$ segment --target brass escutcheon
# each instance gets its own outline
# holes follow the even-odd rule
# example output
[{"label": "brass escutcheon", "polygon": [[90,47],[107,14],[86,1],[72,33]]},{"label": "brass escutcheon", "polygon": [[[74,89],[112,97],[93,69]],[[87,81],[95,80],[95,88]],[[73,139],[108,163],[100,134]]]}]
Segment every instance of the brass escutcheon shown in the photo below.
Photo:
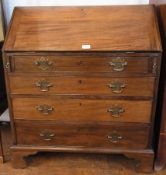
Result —
[{"label": "brass escutcheon", "polygon": [[109,62],[110,65],[114,71],[120,72],[124,70],[128,63],[124,58],[116,57],[118,58],[113,58],[111,62]]},{"label": "brass escutcheon", "polygon": [[54,86],[53,85],[53,84],[44,79],[42,80],[40,80],[35,83],[36,87],[39,87],[42,92],[46,92],[49,91],[49,88]]},{"label": "brass escutcheon", "polygon": [[48,115],[53,112],[54,108],[48,105],[43,104],[45,105],[40,105],[36,107],[37,111],[43,114],[44,115]]},{"label": "brass escutcheon", "polygon": [[112,134],[107,136],[107,138],[108,138],[110,142],[114,143],[118,143],[119,141],[123,139],[123,137],[117,133],[115,132],[116,133],[112,133]]},{"label": "brass escutcheon", "polygon": [[123,107],[116,106],[114,106],[112,107],[106,110],[108,111],[106,112],[110,112],[112,117],[116,117],[114,118],[120,117],[121,114],[125,112],[125,109],[121,108]]},{"label": "brass escutcheon", "polygon": [[54,138],[55,134],[53,132],[47,131],[42,131],[39,135],[42,139],[46,141],[50,141]]},{"label": "brass escutcheon", "polygon": [[107,85],[109,86],[107,87],[111,88],[112,92],[118,94],[122,93],[124,89],[126,86],[126,84],[119,82],[114,82]]},{"label": "brass escutcheon", "polygon": [[51,68],[53,64],[53,62],[49,61],[47,58],[43,57],[39,58],[36,62],[35,60],[35,65],[37,65],[39,69],[43,70],[44,71],[45,71]]}]

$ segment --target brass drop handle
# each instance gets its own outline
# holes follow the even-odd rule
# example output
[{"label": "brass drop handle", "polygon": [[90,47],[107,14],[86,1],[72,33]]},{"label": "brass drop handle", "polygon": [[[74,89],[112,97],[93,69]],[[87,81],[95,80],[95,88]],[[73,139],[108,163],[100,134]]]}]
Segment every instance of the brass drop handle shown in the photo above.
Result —
[{"label": "brass drop handle", "polygon": [[107,138],[108,138],[110,142],[115,143],[117,143],[123,139],[123,137],[117,133],[112,133],[112,134],[107,136]]},{"label": "brass drop handle", "polygon": [[45,105],[40,105],[36,107],[36,110],[44,115],[48,115],[54,111],[54,108],[48,105],[47,105],[43,104]]},{"label": "brass drop handle", "polygon": [[48,131],[44,131],[39,134],[42,139],[46,141],[50,141],[55,137],[55,133]]},{"label": "brass drop handle", "polygon": [[116,117],[120,117],[121,114],[125,112],[125,108],[124,110],[123,108],[118,106],[115,106],[110,108],[106,111],[109,112],[110,112],[112,116],[113,117],[118,118]]},{"label": "brass drop handle", "polygon": [[111,88],[112,92],[118,94],[122,93],[124,89],[126,86],[126,84],[119,82],[114,82],[107,85],[109,86],[107,87]]},{"label": "brass drop handle", "polygon": [[44,71],[45,71],[51,68],[53,64],[53,62],[49,61],[47,58],[43,57],[40,58],[36,61],[34,62],[36,66],[37,65],[38,68]]},{"label": "brass drop handle", "polygon": [[40,80],[35,83],[36,87],[39,87],[42,92],[46,92],[49,91],[49,88],[54,86],[53,85],[53,84],[49,82],[46,80]]},{"label": "brass drop handle", "polygon": [[109,64],[112,68],[114,71],[120,72],[124,70],[128,63],[124,58],[116,57],[118,58],[113,58],[111,62],[109,62]]}]

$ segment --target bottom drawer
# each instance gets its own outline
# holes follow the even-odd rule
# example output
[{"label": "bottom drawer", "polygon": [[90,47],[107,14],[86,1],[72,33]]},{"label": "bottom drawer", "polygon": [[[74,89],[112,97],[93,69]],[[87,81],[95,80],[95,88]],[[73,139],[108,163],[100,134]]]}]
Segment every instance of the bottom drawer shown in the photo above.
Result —
[{"label": "bottom drawer", "polygon": [[17,144],[24,145],[48,146],[72,146],[95,147],[110,148],[129,149],[143,149],[147,147],[149,135],[149,126],[131,126],[120,124],[116,125],[104,124],[98,124],[94,125],[90,124],[59,124],[51,122],[52,123],[46,122],[42,122],[34,121],[37,123],[25,121],[17,121],[15,124],[16,128],[17,140]]}]

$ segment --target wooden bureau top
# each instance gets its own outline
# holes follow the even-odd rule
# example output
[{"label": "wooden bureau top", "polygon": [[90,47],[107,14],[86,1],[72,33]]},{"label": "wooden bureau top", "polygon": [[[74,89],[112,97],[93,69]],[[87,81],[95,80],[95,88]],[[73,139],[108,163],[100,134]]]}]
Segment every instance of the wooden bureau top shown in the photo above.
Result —
[{"label": "wooden bureau top", "polygon": [[154,7],[149,5],[144,5],[140,6],[120,6],[86,7],[25,7],[15,8],[4,47],[4,51],[80,51],[84,50],[82,47],[88,48],[90,44],[90,49],[86,49],[86,51],[161,51],[161,47],[160,40]]}]

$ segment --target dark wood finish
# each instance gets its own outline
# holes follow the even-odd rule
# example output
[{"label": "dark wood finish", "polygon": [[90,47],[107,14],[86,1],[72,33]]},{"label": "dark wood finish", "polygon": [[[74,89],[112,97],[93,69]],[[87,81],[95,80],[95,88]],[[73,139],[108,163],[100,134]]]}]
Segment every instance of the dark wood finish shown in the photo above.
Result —
[{"label": "dark wood finish", "polygon": [[11,152],[10,147],[12,144],[11,132],[10,127],[10,123],[8,122],[2,122],[0,123],[1,133],[1,142],[3,153],[3,162],[5,163],[9,161],[10,160],[10,156]]},{"label": "dark wood finish", "polygon": [[[151,123],[151,113],[152,101],[146,100],[148,101],[114,100],[104,100],[72,99],[68,99],[36,98],[13,98],[12,102],[13,110],[13,114],[15,119],[34,120],[49,120],[75,122],[111,122],[109,121],[116,122],[134,122]],[[112,112],[107,111],[110,109],[114,110],[118,107],[121,108],[125,111],[116,115]],[[39,111],[38,108],[40,106],[42,107],[44,105],[48,105],[47,109],[52,107],[53,108],[50,112],[48,111]]]},{"label": "dark wood finish", "polygon": [[12,166],[15,168],[23,168],[27,167],[27,165],[26,156],[35,154],[38,152],[36,151],[31,151],[25,150],[27,151],[23,150],[20,150],[16,151],[11,151],[11,156]]},{"label": "dark wood finish", "polygon": [[[161,50],[161,48],[158,30],[156,27],[155,15],[152,6],[142,6],[142,9],[138,6],[123,6],[120,8],[117,6],[113,6],[110,11],[110,7],[61,7],[53,7],[50,11],[50,7],[18,8],[15,9],[12,22],[12,28],[10,28],[5,44],[4,50],[9,51],[78,51],[82,50],[82,44],[91,44],[91,50],[102,51],[144,51],[142,50],[149,51],[153,50],[156,51]],[[148,11],[146,15],[144,13]]]},{"label": "dark wood finish", "polygon": [[[159,101],[158,110],[162,112],[160,113],[161,117],[161,120],[158,120],[158,125],[161,126],[156,129],[160,130],[158,142],[158,146],[156,159],[155,168],[156,170],[160,170],[164,168],[166,164],[166,68],[165,70],[166,66],[166,5],[158,5],[157,7],[158,13],[158,17],[160,24],[160,29],[163,46],[163,57],[161,73],[160,84],[160,92],[159,90],[160,96]],[[161,2],[162,1],[158,1],[157,4],[160,4]],[[163,4],[163,1],[162,2]],[[166,4],[166,1],[165,2]]]},{"label": "dark wood finish", "polygon": [[[47,151],[61,151],[75,152],[128,154],[131,157],[140,161],[139,171],[145,172],[149,172],[153,169],[154,151],[152,146],[153,134],[154,116],[157,96],[158,80],[160,70],[161,46],[154,6],[125,6],[103,7],[52,7],[16,8],[14,12],[10,28],[4,46],[4,63],[9,104],[13,138],[12,154],[13,156],[12,163],[18,167],[25,167],[24,157],[32,152]],[[109,81],[126,81],[118,85],[108,88]],[[126,138],[125,142],[122,138]]]},{"label": "dark wood finish", "polygon": [[144,169],[144,172],[147,173],[151,173],[153,172],[154,160],[153,162],[154,156],[154,154],[152,153],[143,153],[141,154],[135,153],[131,154],[125,154],[125,156],[131,158],[135,157],[136,163],[136,167],[135,167],[137,172],[140,173],[140,169]]},{"label": "dark wood finish", "polygon": [[[130,146],[130,149],[142,149],[146,148],[148,144],[146,139],[149,134],[149,126],[127,126],[103,124],[104,125],[96,124],[97,125],[87,124],[82,125],[74,124],[59,124],[51,122],[38,122],[40,121],[32,122],[18,122],[17,119],[15,124],[16,128],[17,138],[17,143],[20,145],[46,146],[61,146],[65,145],[66,146],[91,148],[95,147],[99,149],[101,148],[124,149],[128,149]],[[122,138],[116,138],[120,136]]]},{"label": "dark wood finish", "polygon": [[158,148],[157,155],[155,163],[155,170],[163,170],[161,169],[165,168],[166,162],[166,133],[160,133]]},{"label": "dark wood finish", "polygon": [[166,115],[165,117],[166,113],[166,107],[165,109],[166,98],[166,85],[164,88],[163,104],[162,108],[163,106],[162,111],[162,116],[161,129],[162,132],[166,132]]}]

